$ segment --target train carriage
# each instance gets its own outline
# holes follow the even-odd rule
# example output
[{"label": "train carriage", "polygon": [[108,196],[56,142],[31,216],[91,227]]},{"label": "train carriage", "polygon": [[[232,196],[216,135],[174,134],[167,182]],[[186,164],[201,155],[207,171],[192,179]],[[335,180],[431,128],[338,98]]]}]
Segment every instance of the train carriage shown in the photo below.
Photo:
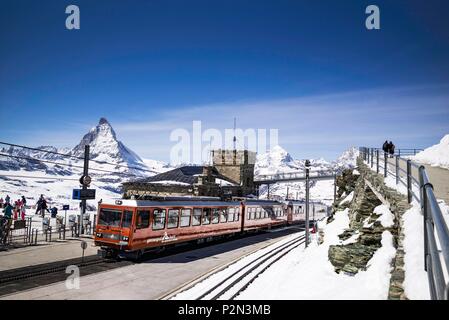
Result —
[{"label": "train carriage", "polygon": [[104,255],[114,255],[118,252],[125,256],[129,253],[135,253],[138,257],[146,250],[171,244],[236,233],[242,230],[242,222],[240,217],[241,203],[236,201],[163,201],[127,200],[117,200],[102,203],[99,208],[95,237],[95,244],[101,247]]},{"label": "train carriage", "polygon": [[223,201],[217,198],[199,198],[181,199],[177,198],[152,200],[113,200],[104,202],[99,205],[94,239],[97,246],[102,248],[98,251],[104,256],[139,257],[146,251],[180,243],[195,241],[200,242],[211,239],[243,232],[254,231],[287,225],[304,221],[304,205],[300,202],[292,202],[282,203],[277,201],[263,200]]}]

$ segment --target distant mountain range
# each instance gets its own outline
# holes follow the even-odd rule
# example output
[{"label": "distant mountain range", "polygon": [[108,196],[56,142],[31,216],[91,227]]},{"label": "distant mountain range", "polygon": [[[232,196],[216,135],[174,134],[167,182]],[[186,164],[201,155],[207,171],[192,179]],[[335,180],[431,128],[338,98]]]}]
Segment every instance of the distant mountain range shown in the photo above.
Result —
[{"label": "distant mountain range", "polygon": [[[98,198],[120,196],[121,183],[129,180],[151,176],[174,168],[164,162],[148,159],[143,159],[117,139],[117,135],[110,124],[105,118],[101,118],[98,124],[83,136],[79,144],[72,148],[56,148],[52,146],[41,146],[36,148],[54,153],[49,153],[17,147],[4,147],[0,149],[0,153],[6,154],[10,157],[0,155],[0,197],[7,193],[14,197],[24,195],[35,200],[41,193],[46,194],[50,201],[66,203],[70,200],[72,189],[79,187],[77,180],[81,175],[83,163],[84,149],[85,145],[90,145],[90,156],[89,171],[93,179],[93,187],[97,189]],[[255,167],[255,175],[269,174],[304,170],[304,160],[294,160],[289,153],[280,146],[276,146],[266,153],[258,155]],[[311,159],[312,170],[340,170],[347,167],[353,167],[358,153],[356,149],[352,148],[344,152],[335,162],[328,162],[323,159]],[[288,184],[273,185],[272,192],[285,193],[285,188]],[[296,190],[302,190],[301,184],[289,184]],[[20,176],[34,176],[40,179],[19,178]]]}]

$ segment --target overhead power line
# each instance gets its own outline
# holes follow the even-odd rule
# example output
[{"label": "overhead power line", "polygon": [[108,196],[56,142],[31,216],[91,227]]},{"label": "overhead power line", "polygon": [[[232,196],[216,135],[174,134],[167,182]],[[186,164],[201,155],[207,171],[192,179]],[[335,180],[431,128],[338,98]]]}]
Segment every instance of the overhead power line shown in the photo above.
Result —
[{"label": "overhead power line", "polygon": [[[48,160],[44,160],[28,157],[9,155],[11,154],[0,153],[0,156],[3,156],[13,158],[26,160],[30,161],[34,161],[53,164],[61,166],[66,166],[76,168],[83,169],[83,166],[75,165],[66,163],[62,163]],[[118,175],[120,175],[132,177],[142,177],[139,175],[129,173],[112,171],[108,170],[93,168],[89,170],[113,174]]]},{"label": "overhead power line", "polygon": [[[73,155],[61,153],[59,152],[46,150],[15,144],[0,141],[0,145],[4,145],[21,148],[40,152],[57,155],[69,158],[71,158],[79,160],[84,160],[84,158]],[[148,172],[155,173],[152,170],[139,167],[131,166],[126,166],[108,162],[107,161],[103,161],[90,159],[89,161],[91,161],[100,164],[104,164],[114,166],[118,168],[122,168],[131,169]]]}]

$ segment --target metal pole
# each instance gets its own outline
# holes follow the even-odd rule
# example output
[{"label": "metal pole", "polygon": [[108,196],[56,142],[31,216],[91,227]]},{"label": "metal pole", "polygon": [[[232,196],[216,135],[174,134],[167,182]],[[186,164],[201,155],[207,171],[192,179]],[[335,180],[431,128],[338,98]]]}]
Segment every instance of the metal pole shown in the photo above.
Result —
[{"label": "metal pole", "polygon": [[399,184],[399,156],[396,155],[395,162],[395,166],[396,180],[396,184]]},{"label": "metal pole", "polygon": [[379,150],[376,150],[376,172],[379,173]]},{"label": "metal pole", "polygon": [[270,184],[266,185],[268,186],[268,190],[267,199],[270,199]]},{"label": "metal pole", "polygon": [[[89,158],[90,147],[89,145],[85,145],[84,162],[83,174],[84,176],[88,176]],[[80,219],[79,231],[79,235],[83,234],[84,230],[83,229],[83,218],[86,212],[86,200],[82,200],[81,205],[82,205]],[[83,184],[82,189],[85,190],[87,189],[87,185]]]},{"label": "metal pole", "polygon": [[412,192],[411,175],[411,160],[407,160],[407,187],[408,203],[411,203],[412,201]]},{"label": "metal pole", "polygon": [[287,189],[286,200],[288,200],[289,191],[289,187],[287,185]]},{"label": "metal pole", "polygon": [[371,154],[371,169],[373,166],[374,160],[373,162],[374,156],[374,151],[372,148],[370,152]]},{"label": "metal pole", "polygon": [[306,249],[308,247],[309,237],[309,169],[310,168],[306,167],[306,215],[305,228],[306,238],[305,245]]},{"label": "metal pole", "polygon": [[337,186],[336,175],[334,175],[334,203],[336,202]]},{"label": "metal pole", "polygon": [[386,179],[387,175],[387,166],[388,162],[387,153],[384,153],[384,176]]}]

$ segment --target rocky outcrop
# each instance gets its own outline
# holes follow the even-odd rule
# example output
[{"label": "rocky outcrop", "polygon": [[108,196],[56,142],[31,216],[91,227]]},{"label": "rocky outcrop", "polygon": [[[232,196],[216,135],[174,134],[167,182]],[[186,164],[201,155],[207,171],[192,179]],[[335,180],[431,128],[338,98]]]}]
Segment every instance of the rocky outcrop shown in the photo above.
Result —
[{"label": "rocky outcrop", "polygon": [[[402,285],[404,278],[404,251],[402,245],[403,236],[402,229],[402,215],[410,207],[405,197],[394,190],[386,186],[382,176],[372,171],[359,158],[357,169],[360,175],[355,175],[347,169],[337,181],[338,197],[333,209],[338,210],[349,209],[349,227],[339,237],[342,242],[353,237],[353,240],[343,244],[330,246],[328,254],[330,261],[334,267],[336,272],[342,272],[352,275],[362,270],[366,270],[368,261],[372,258],[377,249],[381,247],[382,233],[386,230],[390,231],[393,236],[396,255],[392,262],[392,272],[388,299],[406,299]],[[386,228],[378,221],[379,215],[374,213],[374,208],[383,203],[388,206],[394,217],[394,222],[393,226]],[[349,194],[354,191],[352,201],[346,201],[344,196]]]}]

